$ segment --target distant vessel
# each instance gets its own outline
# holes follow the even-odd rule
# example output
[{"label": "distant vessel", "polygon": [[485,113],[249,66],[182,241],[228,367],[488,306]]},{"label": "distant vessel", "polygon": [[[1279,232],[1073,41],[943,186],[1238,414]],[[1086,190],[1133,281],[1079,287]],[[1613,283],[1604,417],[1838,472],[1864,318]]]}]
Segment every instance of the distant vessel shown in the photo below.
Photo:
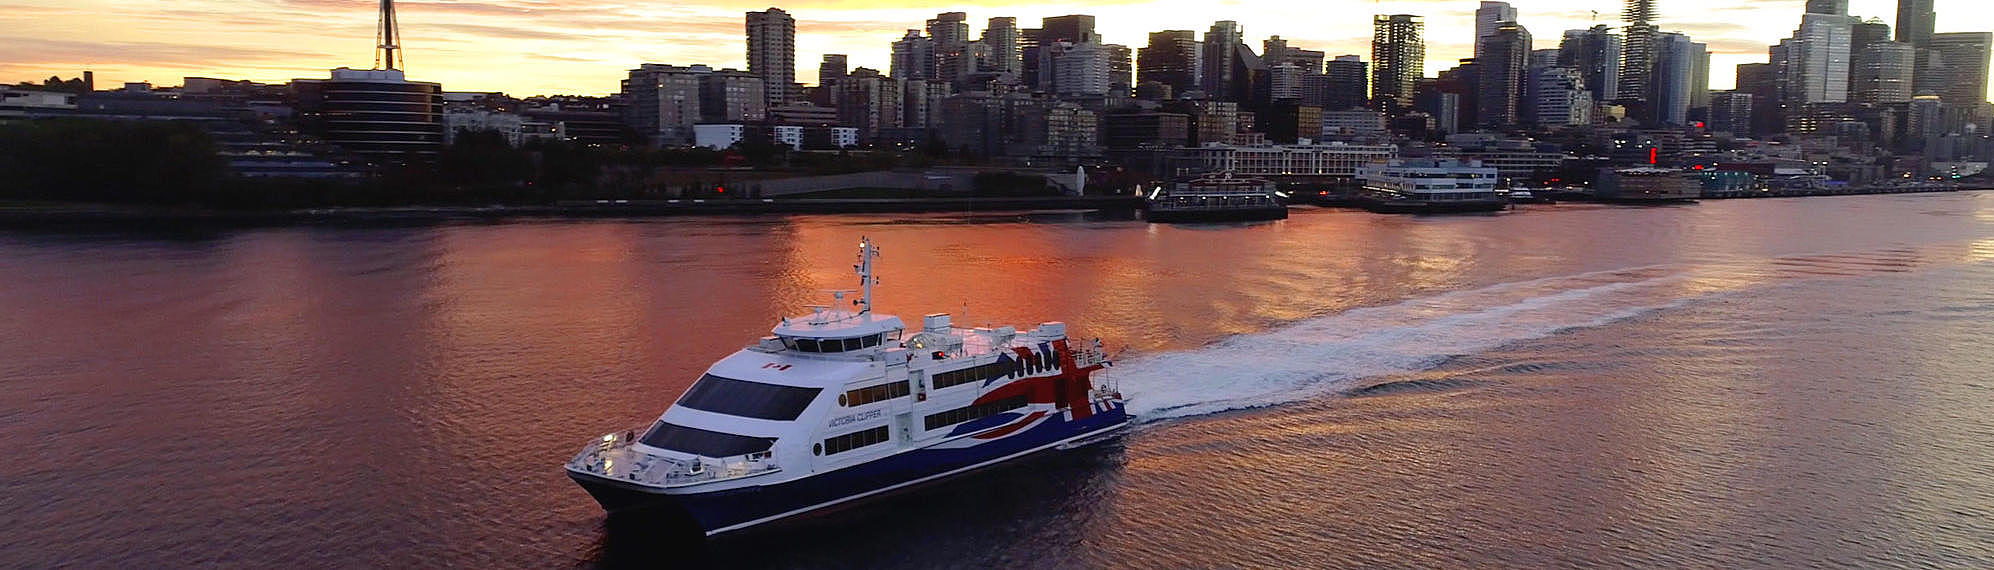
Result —
[{"label": "distant vessel", "polygon": [[872,313],[873,263],[879,250],[868,240],[861,243],[857,270],[862,289],[852,311],[817,306],[812,314],[783,320],[767,338],[717,362],[649,428],[605,435],[586,445],[566,466],[567,473],[611,513],[651,509],[680,509],[711,535],[737,530],[1014,460],[1034,453],[1076,447],[1110,439],[1131,422],[1121,395],[1112,385],[1095,385],[1089,375],[1109,364],[1099,344],[1069,341],[1064,323],[1050,322],[1020,333],[1011,327],[966,329],[953,327],[947,314],[926,315],[920,330],[908,336],[900,318]]},{"label": "distant vessel", "polygon": [[1177,181],[1168,188],[1158,188],[1149,195],[1146,201],[1146,219],[1153,222],[1202,222],[1251,221],[1285,219],[1289,214],[1272,182],[1257,178],[1236,178],[1229,172]]},{"label": "distant vessel", "polygon": [[1442,213],[1499,211],[1508,206],[1509,200],[1496,189],[1498,170],[1475,161],[1463,162],[1447,159],[1407,159],[1361,168],[1358,175],[1363,184],[1360,194],[1360,204],[1370,210],[1385,213]]},{"label": "distant vessel", "polygon": [[1683,203],[1695,201],[1702,196],[1702,181],[1684,170],[1671,168],[1649,167],[1606,169],[1597,179],[1597,199],[1603,202],[1632,203]]}]

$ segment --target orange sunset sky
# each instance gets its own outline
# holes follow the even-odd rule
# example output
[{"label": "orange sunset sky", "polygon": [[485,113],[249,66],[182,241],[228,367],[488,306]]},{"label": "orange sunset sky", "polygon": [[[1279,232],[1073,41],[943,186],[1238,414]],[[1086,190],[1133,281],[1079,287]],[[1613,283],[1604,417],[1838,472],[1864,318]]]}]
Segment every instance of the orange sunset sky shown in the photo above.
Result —
[{"label": "orange sunset sky", "polygon": [[[187,75],[280,82],[293,78],[324,76],[330,67],[370,67],[378,0],[0,0],[0,81],[10,83],[95,70],[100,87],[130,80],[177,86]],[[451,91],[502,91],[512,94],[602,94],[615,91],[626,70],[645,62],[744,67],[743,13],[772,5],[723,0],[636,1],[632,0],[415,0],[398,3],[410,79],[439,82]],[[1068,2],[963,0],[798,0],[774,4],[798,18],[798,79],[813,84],[822,53],[849,53],[852,65],[887,69],[890,42],[940,11],[967,11],[976,35],[990,16],[1016,16],[1023,28],[1036,27],[1040,18],[1075,13],[1096,15],[1105,41],[1140,47],[1148,32],[1169,29],[1206,30],[1214,20],[1240,20],[1254,49],[1268,35],[1280,35],[1296,47],[1369,57],[1370,14],[1409,13],[1427,17],[1430,76],[1471,52],[1473,0],[1286,1],[1276,0],[1081,0]],[[1765,47],[1789,35],[1799,22],[1804,0],[1661,0],[1661,27],[1711,45],[1714,89],[1730,88],[1735,64],[1766,61]],[[1555,47],[1563,30],[1589,27],[1593,19],[1616,26],[1620,0],[1513,0],[1522,24],[1534,34],[1538,48]],[[1994,5],[1984,0],[1936,0],[1939,32],[1994,30]],[[1851,0],[1851,14],[1894,22],[1896,0]]]}]

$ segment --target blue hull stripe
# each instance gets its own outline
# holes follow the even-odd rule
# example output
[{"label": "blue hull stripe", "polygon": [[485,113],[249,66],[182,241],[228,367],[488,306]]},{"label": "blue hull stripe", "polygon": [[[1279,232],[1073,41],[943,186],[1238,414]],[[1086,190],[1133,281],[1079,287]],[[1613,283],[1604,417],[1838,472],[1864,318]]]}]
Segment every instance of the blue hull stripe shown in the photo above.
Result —
[{"label": "blue hull stripe", "polygon": [[589,475],[570,474],[610,512],[674,506],[689,514],[710,536],[860,499],[1013,459],[1126,425],[1130,419],[1120,405],[1110,411],[1074,422],[1061,413],[1032,428],[970,447],[957,449],[922,449],[782,483],[698,494],[665,494],[636,489]]}]

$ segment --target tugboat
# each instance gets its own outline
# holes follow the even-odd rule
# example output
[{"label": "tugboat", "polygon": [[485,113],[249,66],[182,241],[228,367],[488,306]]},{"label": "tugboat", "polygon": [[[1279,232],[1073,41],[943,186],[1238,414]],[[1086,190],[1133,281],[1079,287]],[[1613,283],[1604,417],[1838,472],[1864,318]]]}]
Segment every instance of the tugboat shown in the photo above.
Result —
[{"label": "tugboat", "polygon": [[1511,201],[1496,189],[1498,170],[1475,161],[1463,162],[1445,159],[1406,159],[1388,164],[1367,166],[1359,170],[1359,178],[1364,182],[1359,201],[1362,206],[1374,212],[1419,214],[1499,211],[1508,207]]},{"label": "tugboat", "polygon": [[[717,362],[648,428],[607,434],[588,442],[564,469],[611,514],[672,508],[690,517],[709,536],[744,529],[1050,451],[1074,448],[1112,439],[1132,423],[1123,398],[1113,384],[1096,384],[1089,376],[1110,364],[1099,343],[1068,340],[1066,324],[1052,321],[1021,332],[1012,327],[966,329],[952,326],[949,314],[929,314],[910,335],[900,318],[872,313],[873,265],[879,250],[867,239],[859,245],[859,296],[847,311],[819,305],[811,314],[782,320],[760,341]],[[849,291],[832,294],[842,304]]]},{"label": "tugboat", "polygon": [[1193,222],[1259,221],[1285,219],[1290,215],[1271,181],[1255,178],[1236,178],[1229,172],[1178,181],[1168,188],[1158,188],[1147,197],[1145,218],[1149,221],[1165,223]]}]

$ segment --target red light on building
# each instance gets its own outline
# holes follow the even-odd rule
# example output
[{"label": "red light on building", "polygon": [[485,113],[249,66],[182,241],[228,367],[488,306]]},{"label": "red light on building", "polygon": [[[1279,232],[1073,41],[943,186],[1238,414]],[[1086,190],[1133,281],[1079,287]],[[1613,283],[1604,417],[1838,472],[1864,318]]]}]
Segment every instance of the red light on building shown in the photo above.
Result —
[{"label": "red light on building", "polygon": [[1658,148],[1650,148],[1650,161],[1651,165],[1657,165],[1658,163],[1659,152]]}]

